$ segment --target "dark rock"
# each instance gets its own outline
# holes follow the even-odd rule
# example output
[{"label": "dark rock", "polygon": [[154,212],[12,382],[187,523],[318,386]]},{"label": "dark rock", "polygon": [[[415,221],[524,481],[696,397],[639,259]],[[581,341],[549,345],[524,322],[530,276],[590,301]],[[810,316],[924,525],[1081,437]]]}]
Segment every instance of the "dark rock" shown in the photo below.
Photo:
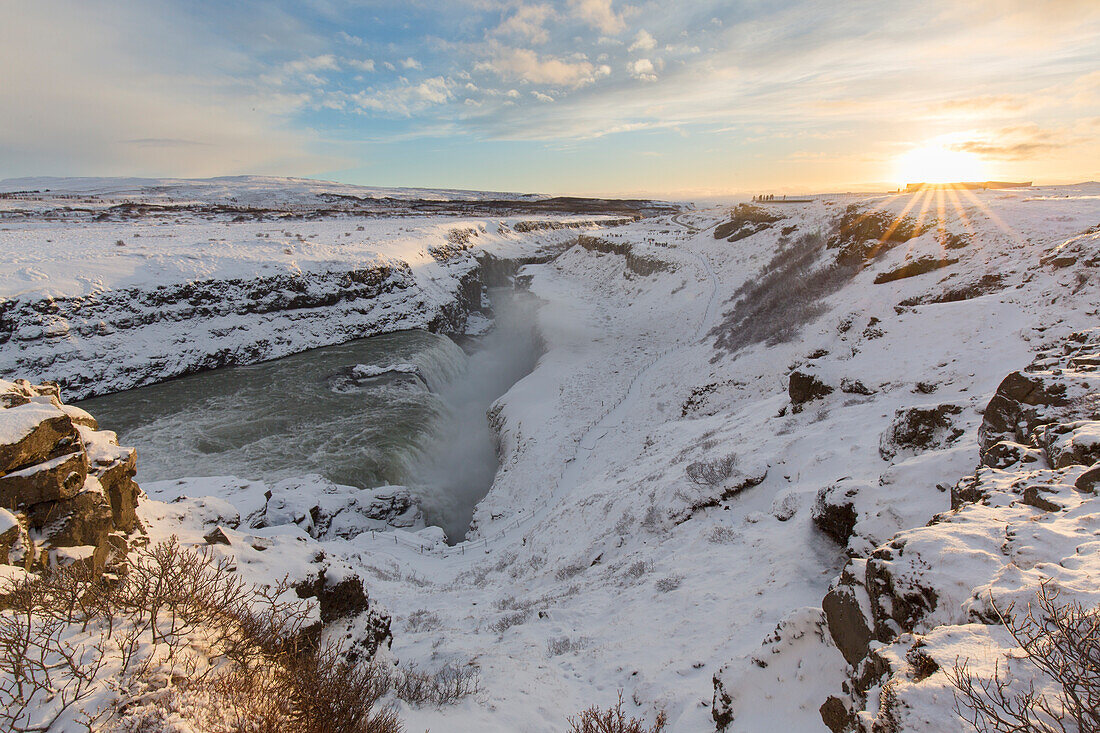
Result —
[{"label": "dark rock", "polygon": [[874,279],[874,284],[882,284],[925,274],[957,263],[959,258],[946,258],[925,257],[912,260],[892,270],[877,275]]},{"label": "dark rock", "polygon": [[941,292],[931,293],[906,299],[900,302],[899,306],[911,306],[959,302],[968,300],[1001,290],[1004,286],[1004,275],[1000,273],[987,273],[977,280],[970,283],[953,287]]},{"label": "dark rock", "polygon": [[788,391],[791,402],[797,411],[804,403],[817,399],[823,398],[834,391],[833,387],[824,383],[816,374],[796,370],[791,372],[789,376]]},{"label": "dark rock", "polygon": [[207,544],[212,544],[231,545],[231,541],[224,531],[222,527],[218,526],[213,530],[202,537]]},{"label": "dark rock", "polygon": [[1074,485],[1077,490],[1086,493],[1096,493],[1100,486],[1100,463],[1088,469],[1077,478]]},{"label": "dark rock", "polygon": [[738,205],[732,212],[730,221],[717,226],[714,231],[714,238],[736,241],[768,228],[773,224],[783,219],[783,216],[773,213],[762,207],[743,203]]},{"label": "dark rock", "polygon": [[[1092,442],[1091,436],[1096,427],[1095,421],[1087,420],[1068,423],[1049,424],[1041,426],[1033,433],[1031,443],[1042,447],[1049,462],[1054,468],[1063,468],[1075,465],[1092,465],[1100,460],[1100,443]],[[1084,440],[1076,440],[1077,434],[1083,431],[1089,436]]]},{"label": "dark rock", "polygon": [[0,477],[0,506],[8,507],[27,506],[45,502],[71,498],[83,488],[88,472],[87,456],[82,450],[57,457],[5,475]]},{"label": "dark rock", "polygon": [[979,468],[975,474],[960,479],[951,490],[951,509],[956,510],[967,504],[980,502],[988,498],[988,493],[984,486],[982,479],[982,474],[991,469],[985,468]]},{"label": "dark rock", "polygon": [[847,487],[842,483],[821,489],[817,494],[815,504],[811,512],[812,521],[820,530],[843,547],[847,545],[853,533],[858,516],[853,500],[859,490],[854,487]]},{"label": "dark rock", "polygon": [[842,575],[841,582],[832,587],[821,602],[832,639],[848,663],[855,666],[867,655],[874,635],[863,614],[856,593],[860,590],[850,577],[846,584]]},{"label": "dark rock", "polygon": [[294,587],[299,598],[317,598],[322,624],[326,625],[334,622],[356,618],[363,624],[367,633],[362,635],[359,642],[368,657],[373,656],[380,647],[392,645],[391,621],[389,616],[378,613],[371,606],[365,586],[357,575],[349,575],[335,583],[326,578],[326,571],[322,570],[310,580],[304,581]]},{"label": "dark rock", "polygon": [[933,407],[917,407],[896,410],[894,419],[888,429],[880,437],[879,452],[883,460],[891,460],[901,452],[908,450],[919,452],[941,448],[951,444],[965,432],[956,426],[950,418],[961,413],[962,407],[952,404],[941,404]]},{"label": "dark rock", "polygon": [[713,691],[711,710],[711,715],[718,731],[726,731],[734,719],[732,707],[732,697],[726,690],[720,677],[716,675],[712,677]]},{"label": "dark rock", "polygon": [[92,470],[93,475],[98,479],[109,497],[112,511],[113,523],[116,529],[126,532],[132,531],[140,527],[136,512],[140,487],[133,481],[136,471],[136,452],[132,449],[119,449],[123,457],[103,466],[95,466]]},{"label": "dark rock", "polygon": [[1033,463],[1040,460],[1043,455],[1041,451],[1027,445],[1008,440],[1001,440],[989,447],[982,459],[982,465],[994,468],[1005,468],[1018,463]]},{"label": "dark rock", "polygon": [[613,242],[600,238],[581,234],[577,239],[577,245],[589,251],[620,255],[624,257],[627,271],[639,276],[645,277],[661,271],[668,271],[674,269],[673,265],[666,261],[637,253],[632,245],[628,242]]},{"label": "dark rock", "polygon": [[1056,512],[1061,510],[1060,506],[1042,497],[1040,493],[1040,487],[1035,486],[1025,487],[1021,503],[1032,506],[1047,512]]},{"label": "dark rock", "polygon": [[109,501],[104,494],[94,491],[84,491],[68,499],[40,504],[30,507],[27,513],[29,526],[43,538],[45,550],[86,546],[95,546],[92,570],[102,572],[110,550],[109,535],[113,528]]},{"label": "dark rock", "polygon": [[875,394],[874,390],[867,387],[862,381],[855,379],[841,378],[840,388],[843,393],[854,394],[869,396]]},{"label": "dark rock", "polygon": [[15,426],[28,428],[12,443],[0,445],[0,475],[48,460],[82,449],[77,430],[69,416],[54,406],[37,403],[28,403],[0,410],[0,421]]},{"label": "dark rock", "polygon": [[845,701],[835,696],[829,696],[819,709],[823,723],[834,733],[841,733],[851,729],[854,723],[854,717]]}]

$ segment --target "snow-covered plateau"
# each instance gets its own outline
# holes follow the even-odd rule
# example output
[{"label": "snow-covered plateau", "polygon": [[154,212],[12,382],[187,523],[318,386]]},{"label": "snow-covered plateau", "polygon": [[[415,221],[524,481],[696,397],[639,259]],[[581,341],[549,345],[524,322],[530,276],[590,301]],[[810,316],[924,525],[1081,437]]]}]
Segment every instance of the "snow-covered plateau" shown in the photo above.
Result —
[{"label": "snow-covered plateau", "polygon": [[[491,195],[491,212],[403,210],[400,214],[316,208],[280,218],[266,202],[321,196],[310,182],[220,181],[217,205],[247,203],[253,213],[213,211],[211,195],[188,189],[186,207],[120,213],[117,200],[165,183],[5,181],[0,218],[0,376],[61,385],[0,384],[0,498],[0,558],[8,584],[44,566],[83,561],[101,570],[126,547],[165,540],[209,548],[251,583],[289,576],[317,602],[328,629],[388,665],[477,670],[479,691],[447,706],[395,704],[409,731],[566,731],[566,716],[622,698],[629,715],[652,722],[663,710],[669,731],[965,731],[950,675],[959,659],[979,676],[1009,669],[1013,683],[1057,693],[1022,657],[998,613],[1033,602],[1043,585],[1093,608],[1100,596],[1100,184],[983,191],[928,190],[908,195],[820,195],[807,202],[678,209],[639,202],[634,212],[506,209],[544,199]],[[268,484],[251,477],[186,477],[143,484],[134,508],[126,504],[135,455],[65,400],[119,390],[202,369],[266,359],[376,333],[415,328],[451,333],[483,328],[481,287],[512,282],[541,299],[536,318],[543,351],[533,370],[497,399],[486,415],[498,442],[499,468],[464,541],[449,546],[438,528],[422,526],[402,488],[352,489],[312,475]],[[97,531],[72,534],[61,519],[98,506]],[[67,212],[46,201],[45,187],[90,201]],[[116,704],[124,692],[105,684],[80,704]],[[77,464],[78,486],[57,470],[62,457]],[[221,730],[196,718],[169,730]],[[458,201],[452,191],[406,197]]]}]

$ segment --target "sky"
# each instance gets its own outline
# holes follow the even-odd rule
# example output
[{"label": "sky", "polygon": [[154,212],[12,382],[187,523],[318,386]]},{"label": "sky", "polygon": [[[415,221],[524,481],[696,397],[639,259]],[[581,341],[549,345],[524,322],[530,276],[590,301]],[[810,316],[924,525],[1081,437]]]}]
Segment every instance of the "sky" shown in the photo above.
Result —
[{"label": "sky", "polygon": [[742,193],[888,189],[921,178],[1024,180],[1052,183],[1100,179],[1100,2],[1089,0],[920,1],[650,0],[268,0],[0,0],[0,177],[103,175],[190,177],[249,174],[312,177],[367,185],[692,198]]}]

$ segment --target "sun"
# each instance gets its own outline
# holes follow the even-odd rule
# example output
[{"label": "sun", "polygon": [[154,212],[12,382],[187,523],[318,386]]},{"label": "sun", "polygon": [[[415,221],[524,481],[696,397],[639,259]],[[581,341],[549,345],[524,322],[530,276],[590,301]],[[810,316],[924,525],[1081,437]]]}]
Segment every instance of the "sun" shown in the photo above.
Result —
[{"label": "sun", "polygon": [[965,151],[954,150],[937,143],[930,143],[915,148],[907,152],[897,160],[898,178],[905,183],[946,183],[985,180],[987,174],[983,162],[979,156]]}]

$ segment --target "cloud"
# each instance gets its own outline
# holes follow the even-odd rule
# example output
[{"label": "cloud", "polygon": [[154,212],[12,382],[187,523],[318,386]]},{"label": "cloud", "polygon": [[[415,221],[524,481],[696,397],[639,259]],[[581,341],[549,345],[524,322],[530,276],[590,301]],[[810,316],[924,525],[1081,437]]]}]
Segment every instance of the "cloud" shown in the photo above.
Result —
[{"label": "cloud", "polygon": [[347,33],[343,31],[338,31],[336,37],[344,43],[356,47],[362,47],[366,45],[366,42],[362,38]]},{"label": "cloud", "polygon": [[1005,128],[973,139],[961,140],[948,145],[948,149],[974,154],[985,158],[1001,160],[1026,160],[1082,142],[1077,136],[1062,130],[1044,129],[1034,124]]},{"label": "cloud", "polygon": [[419,61],[411,56],[399,62],[402,67],[407,70],[418,70],[422,69],[422,65]]},{"label": "cloud", "polygon": [[532,96],[537,100],[541,102],[547,103],[551,103],[555,101],[554,97],[542,93],[537,91],[533,91]]},{"label": "cloud", "polygon": [[628,48],[629,52],[642,51],[649,51],[655,49],[657,45],[655,38],[649,33],[645,29],[641,29],[637,34],[634,41]]},{"label": "cloud", "polygon": [[314,57],[308,57],[286,63],[283,68],[288,72],[294,74],[305,74],[320,71],[336,71],[340,68],[336,57],[332,54],[327,54]]},{"label": "cloud", "polygon": [[418,84],[413,84],[406,81],[397,86],[371,92],[360,92],[349,96],[360,111],[372,111],[408,117],[427,108],[444,104],[454,99],[454,82],[441,76],[426,79]]},{"label": "cloud", "polygon": [[605,34],[616,35],[626,29],[626,23],[621,13],[616,13],[612,8],[612,0],[569,0],[569,8],[575,16],[588,23],[593,27]]},{"label": "cloud", "polygon": [[550,36],[544,25],[547,20],[554,15],[553,9],[547,5],[540,4],[536,5],[522,5],[508,18],[496,28],[495,33],[499,35],[519,36],[537,44],[544,44],[549,40]]},{"label": "cloud", "polygon": [[554,57],[542,57],[531,49],[497,46],[490,61],[479,64],[478,68],[482,70],[490,70],[507,79],[520,79],[532,83],[576,88],[593,82],[599,70],[589,61],[569,61]]},{"label": "cloud", "polygon": [[657,81],[654,65],[649,59],[643,58],[631,62],[628,67],[631,74],[634,78],[644,81],[651,82]]},{"label": "cloud", "polygon": [[375,63],[373,59],[355,60],[357,59],[345,59],[344,62],[349,68],[356,69],[363,72],[370,73],[375,71]]}]

